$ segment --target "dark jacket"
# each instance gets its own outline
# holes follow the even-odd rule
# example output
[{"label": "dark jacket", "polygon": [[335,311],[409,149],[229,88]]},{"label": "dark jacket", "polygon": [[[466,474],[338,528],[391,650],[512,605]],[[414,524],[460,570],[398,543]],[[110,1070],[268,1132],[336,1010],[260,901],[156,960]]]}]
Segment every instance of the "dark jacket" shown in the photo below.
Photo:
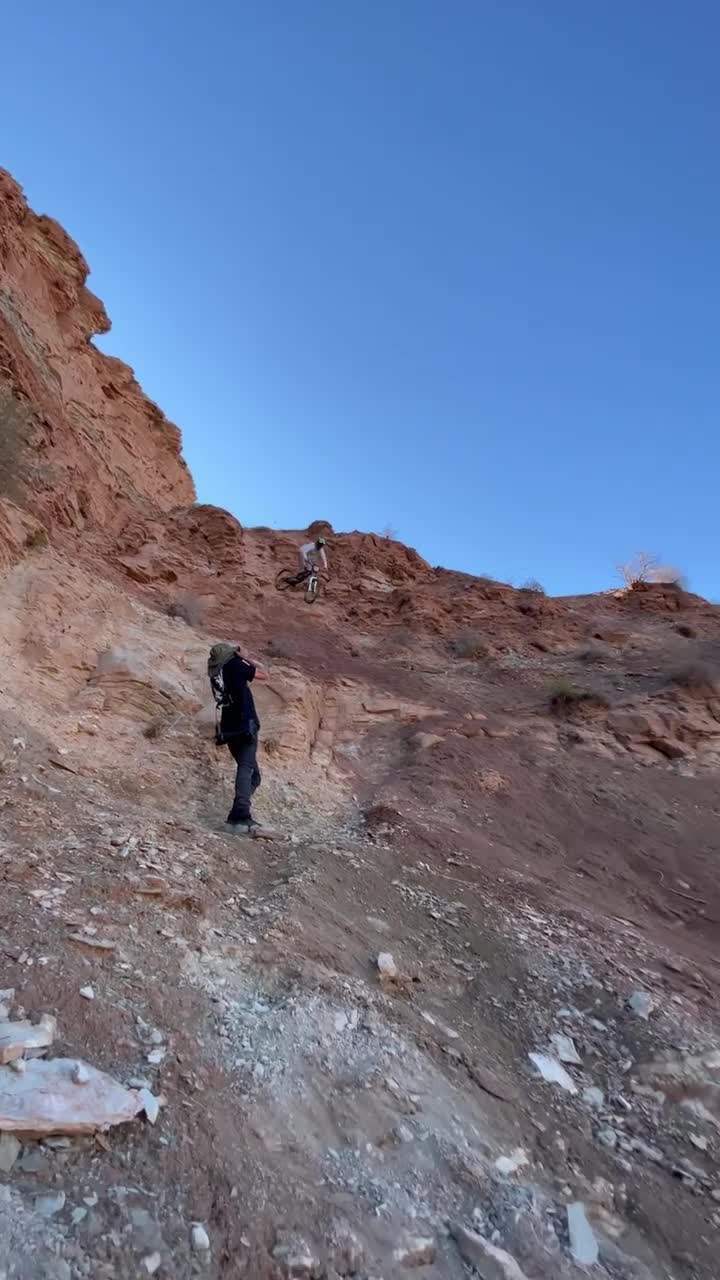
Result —
[{"label": "dark jacket", "polygon": [[225,696],[221,714],[221,730],[224,738],[235,738],[239,736],[253,736],[257,734],[260,725],[252,693],[249,686],[256,674],[256,667],[237,654],[222,667],[222,677]]}]

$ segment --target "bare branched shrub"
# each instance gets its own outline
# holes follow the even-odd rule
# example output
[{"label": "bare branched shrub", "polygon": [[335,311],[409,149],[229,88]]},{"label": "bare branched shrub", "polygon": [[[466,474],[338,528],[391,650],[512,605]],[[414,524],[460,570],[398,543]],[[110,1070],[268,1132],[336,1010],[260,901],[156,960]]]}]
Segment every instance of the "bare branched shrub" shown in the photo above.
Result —
[{"label": "bare branched shrub", "polygon": [[381,530],[381,535],[385,540],[392,541],[398,541],[398,530],[389,524]]},{"label": "bare branched shrub", "polygon": [[609,706],[607,698],[603,695],[593,691],[580,689],[573,682],[566,678],[558,678],[550,687],[548,691],[550,711],[557,715],[567,715],[576,710],[593,707],[602,708]]},{"label": "bare branched shrub", "polygon": [[545,595],[545,590],[541,583],[535,579],[529,579],[521,585],[519,589],[524,592],[541,595]]},{"label": "bare branched shrub", "polygon": [[617,574],[629,589],[636,585],[652,581],[652,575],[658,567],[658,558],[650,553],[640,551],[629,561],[616,565]]},{"label": "bare branched shrub", "polygon": [[674,585],[679,589],[687,589],[687,579],[683,572],[674,566],[660,564],[657,556],[644,552],[638,552],[632,559],[617,566],[617,573],[628,588],[632,588],[640,584],[663,583]]},{"label": "bare branched shrub", "polygon": [[203,626],[207,613],[205,602],[193,593],[188,592],[181,595],[169,604],[167,612],[170,617],[181,619],[189,626],[194,628]]},{"label": "bare branched shrub", "polygon": [[584,649],[578,652],[577,656],[580,661],[587,665],[595,665],[605,663],[610,657],[609,650],[604,646],[597,644],[590,644]]},{"label": "bare branched shrub", "polygon": [[681,664],[670,673],[670,682],[676,686],[682,688],[691,693],[700,694],[716,694],[720,687],[720,680],[719,673],[708,664],[698,660]]},{"label": "bare branched shrub", "polygon": [[452,651],[458,657],[468,660],[478,660],[487,656],[487,645],[481,633],[473,630],[467,630],[458,634],[452,643]]}]

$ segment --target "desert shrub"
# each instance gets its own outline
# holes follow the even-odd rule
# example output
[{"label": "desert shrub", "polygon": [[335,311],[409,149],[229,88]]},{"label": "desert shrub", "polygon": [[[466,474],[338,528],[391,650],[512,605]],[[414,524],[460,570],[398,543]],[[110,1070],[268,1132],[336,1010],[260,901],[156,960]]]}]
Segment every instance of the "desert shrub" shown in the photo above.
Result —
[{"label": "desert shrub", "polygon": [[545,595],[545,590],[541,583],[535,579],[529,579],[520,586],[519,590],[530,593],[540,595]]},{"label": "desert shrub", "polygon": [[617,574],[629,589],[641,584],[661,583],[669,584],[683,590],[687,588],[687,579],[682,571],[673,566],[663,565],[659,563],[658,557],[648,552],[638,552],[631,560],[620,564],[616,567]]},{"label": "desert shrub", "polygon": [[144,737],[150,740],[154,740],[160,736],[164,723],[163,719],[155,718],[145,725],[142,732]]},{"label": "desert shrub", "polygon": [[473,630],[467,630],[458,634],[452,642],[452,650],[456,657],[469,660],[480,659],[487,656],[487,648],[484,638],[481,633]]},{"label": "desert shrub", "polygon": [[593,707],[601,708],[610,705],[604,695],[588,690],[580,689],[570,680],[566,678],[560,678],[552,683],[548,691],[549,705],[552,712],[557,715],[568,714],[575,710]]},{"label": "desert shrub", "polygon": [[693,693],[717,693],[720,683],[717,670],[706,663],[699,660],[685,662],[679,665],[671,671],[669,679],[671,684]]},{"label": "desert shrub", "polygon": [[204,601],[199,597],[187,591],[169,604],[167,610],[168,616],[180,619],[191,627],[200,627],[205,623],[207,610]]},{"label": "desert shrub", "polygon": [[686,638],[691,639],[697,638],[697,631],[691,625],[682,623],[684,624],[678,624],[675,629],[677,633]]},{"label": "desert shrub", "polygon": [[587,665],[601,664],[608,660],[609,656],[609,652],[604,646],[596,644],[592,644],[583,649],[578,652],[577,656],[580,661]]},{"label": "desert shrub", "polygon": [[28,550],[39,550],[45,548],[48,544],[49,538],[46,530],[43,526],[39,526],[27,534],[25,545]]}]

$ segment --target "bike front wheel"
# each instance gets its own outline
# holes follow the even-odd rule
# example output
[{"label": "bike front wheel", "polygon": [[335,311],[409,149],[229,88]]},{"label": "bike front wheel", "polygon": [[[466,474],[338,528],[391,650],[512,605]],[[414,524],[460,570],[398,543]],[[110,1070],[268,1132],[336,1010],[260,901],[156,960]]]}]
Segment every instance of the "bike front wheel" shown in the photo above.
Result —
[{"label": "bike front wheel", "polygon": [[321,580],[318,576],[314,575],[308,581],[304,595],[305,603],[310,604],[315,603],[321,594],[322,586]]},{"label": "bike front wheel", "polygon": [[293,570],[287,569],[281,569],[278,573],[275,580],[275,586],[278,591],[283,591],[296,585],[297,579],[297,575]]}]

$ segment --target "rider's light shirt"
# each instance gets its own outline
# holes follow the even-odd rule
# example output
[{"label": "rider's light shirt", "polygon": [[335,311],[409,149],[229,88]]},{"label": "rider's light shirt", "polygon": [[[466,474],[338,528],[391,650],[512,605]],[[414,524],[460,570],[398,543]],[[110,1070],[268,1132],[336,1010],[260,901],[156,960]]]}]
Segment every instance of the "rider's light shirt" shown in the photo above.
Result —
[{"label": "rider's light shirt", "polygon": [[316,548],[314,540],[303,545],[300,549],[300,556],[302,567],[306,569],[316,567],[319,560],[324,569],[327,570],[327,559],[324,547]]}]

